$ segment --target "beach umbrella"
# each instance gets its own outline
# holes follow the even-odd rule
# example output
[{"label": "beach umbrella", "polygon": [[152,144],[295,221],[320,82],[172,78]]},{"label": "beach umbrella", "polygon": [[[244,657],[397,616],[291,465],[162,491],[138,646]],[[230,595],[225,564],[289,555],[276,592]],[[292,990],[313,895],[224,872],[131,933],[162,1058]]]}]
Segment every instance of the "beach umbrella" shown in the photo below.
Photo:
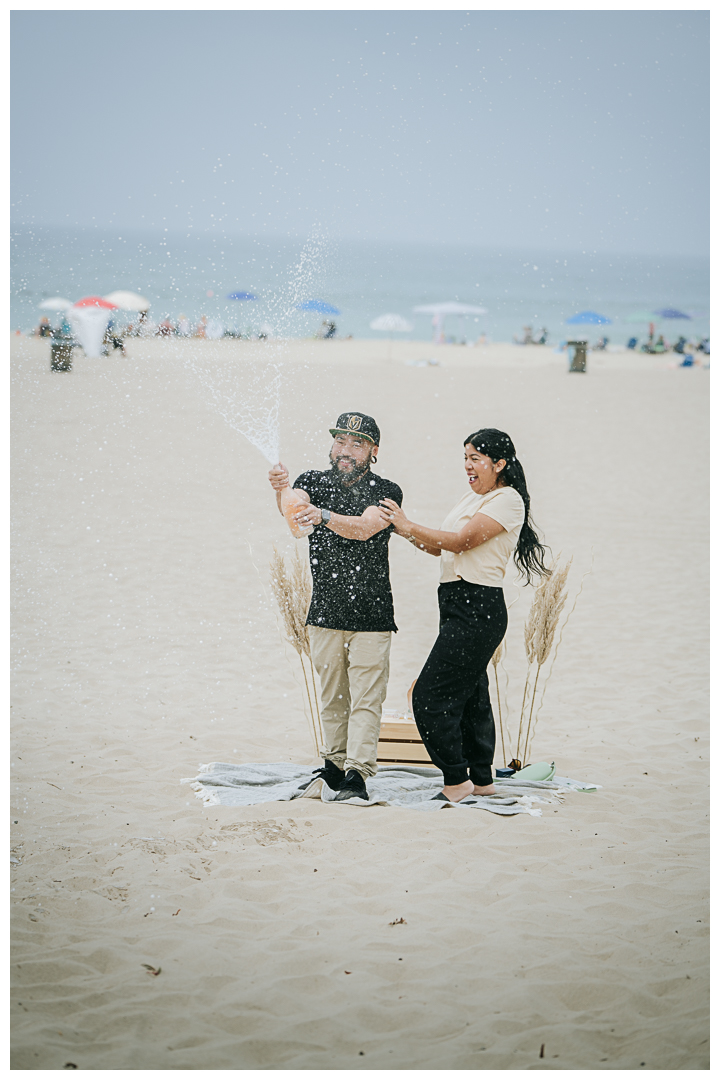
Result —
[{"label": "beach umbrella", "polygon": [[42,301],[38,306],[39,309],[49,311],[65,311],[72,306],[72,302],[60,297],[54,297]]},{"label": "beach umbrella", "polygon": [[583,311],[565,320],[566,324],[577,325],[607,325],[611,324],[612,320],[602,315],[592,311]]},{"label": "beach umbrella", "polygon": [[443,335],[443,323],[445,315],[458,315],[462,317],[469,315],[484,315],[488,313],[486,308],[464,304],[453,301],[448,301],[413,307],[413,313],[433,313],[434,339],[434,343],[441,343]]},{"label": "beach umbrella", "polygon": [[654,324],[657,317],[656,313],[648,311],[644,311],[640,310],[633,313],[625,318],[625,321],[631,323],[647,323],[649,327],[649,331],[648,332],[651,340],[654,336]]},{"label": "beach umbrella", "polygon": [[68,318],[74,334],[80,343],[87,357],[94,358],[101,356],[102,345],[111,311],[117,310],[117,305],[101,297],[89,296],[78,301],[68,310]]},{"label": "beach umbrella", "polygon": [[413,324],[398,314],[388,313],[374,319],[370,324],[371,329],[379,331],[384,331],[389,333],[388,351],[388,359],[391,359],[392,341],[394,332],[410,332],[413,328]]},{"label": "beach umbrella", "polygon": [[665,319],[691,319],[691,316],[674,308],[665,308],[654,312],[655,315]]},{"label": "beach umbrella", "polygon": [[413,308],[413,312],[418,313],[429,313],[443,315],[472,315],[470,314],[484,315],[488,313],[484,307],[474,306],[451,301],[445,302],[417,306]]},{"label": "beach umbrella", "polygon": [[258,299],[254,294],[243,291],[237,291],[227,295],[227,299],[239,301],[254,301]]},{"label": "beach umbrella", "polygon": [[124,290],[117,290],[105,296],[104,299],[112,304],[119,309],[132,312],[141,312],[148,311],[151,305],[149,301],[143,297],[135,293]]},{"label": "beach umbrella", "polygon": [[398,314],[388,313],[375,318],[370,324],[371,329],[379,331],[385,331],[390,333],[399,332],[410,332],[413,328],[413,324]]},{"label": "beach umbrella", "polygon": [[341,313],[339,309],[328,303],[322,300],[314,299],[305,301],[301,304],[296,305],[296,309],[302,311],[328,315],[338,315]]}]

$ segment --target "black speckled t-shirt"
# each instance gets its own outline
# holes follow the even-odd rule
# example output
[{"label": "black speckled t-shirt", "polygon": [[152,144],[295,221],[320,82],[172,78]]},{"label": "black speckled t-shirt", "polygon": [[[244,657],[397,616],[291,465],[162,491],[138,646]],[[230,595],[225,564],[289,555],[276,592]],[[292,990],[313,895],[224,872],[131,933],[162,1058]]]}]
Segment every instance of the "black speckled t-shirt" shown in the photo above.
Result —
[{"label": "black speckled t-shirt", "polygon": [[[392,527],[385,528],[366,541],[343,538],[321,523],[309,537],[309,553],[313,584],[312,599],[306,623],[324,628],[351,631],[395,631],[394,610],[389,574],[388,547]],[[390,498],[402,505],[402,492],[399,486],[369,471],[353,485],[347,486],[331,471],[310,470],[299,476],[293,486],[307,492],[313,505],[344,516],[360,516],[368,506],[378,505],[383,498]]]}]

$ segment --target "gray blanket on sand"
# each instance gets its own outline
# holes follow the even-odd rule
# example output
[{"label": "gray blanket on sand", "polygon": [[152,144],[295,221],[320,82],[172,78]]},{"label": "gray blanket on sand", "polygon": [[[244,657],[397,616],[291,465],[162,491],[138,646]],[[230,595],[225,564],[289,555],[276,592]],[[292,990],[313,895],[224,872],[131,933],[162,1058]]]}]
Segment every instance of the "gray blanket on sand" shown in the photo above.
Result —
[{"label": "gray blanket on sand", "polygon": [[[367,781],[368,801],[356,798],[339,802],[340,806],[367,806],[390,805],[425,811],[445,809],[480,809],[502,815],[528,814],[541,817],[541,808],[533,804],[552,803],[569,791],[595,791],[597,786],[557,776],[551,781],[540,782],[509,778],[495,781],[498,794],[482,797],[470,796],[461,803],[451,803],[432,799],[443,788],[440,774],[433,768],[398,766],[379,766],[377,775]],[[335,801],[335,792],[308,768],[289,763],[258,763],[236,764],[214,762],[201,765],[197,777],[183,779],[181,783],[189,783],[205,805],[247,806],[276,801],[288,801],[298,798],[313,798],[328,802]]]}]

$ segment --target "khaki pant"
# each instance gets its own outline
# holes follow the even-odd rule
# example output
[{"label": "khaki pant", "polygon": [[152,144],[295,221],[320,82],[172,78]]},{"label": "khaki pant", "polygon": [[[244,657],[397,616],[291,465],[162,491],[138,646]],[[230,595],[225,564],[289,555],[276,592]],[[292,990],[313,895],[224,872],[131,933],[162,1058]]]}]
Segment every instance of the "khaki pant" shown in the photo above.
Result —
[{"label": "khaki pant", "polygon": [[366,779],[377,773],[377,749],[383,705],[386,696],[389,673],[389,658],[392,632],[354,632],[322,628],[310,625],[308,629],[312,662],[320,678],[321,690],[321,717],[325,744],[323,748],[324,757],[346,771],[354,769]]}]

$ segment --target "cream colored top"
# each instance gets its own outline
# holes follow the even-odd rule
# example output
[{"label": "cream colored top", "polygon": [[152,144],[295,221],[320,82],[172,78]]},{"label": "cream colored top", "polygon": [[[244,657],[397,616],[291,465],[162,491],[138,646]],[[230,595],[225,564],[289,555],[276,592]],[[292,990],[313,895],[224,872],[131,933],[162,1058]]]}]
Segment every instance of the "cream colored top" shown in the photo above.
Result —
[{"label": "cream colored top", "polygon": [[504,531],[478,546],[460,554],[445,551],[441,552],[441,583],[454,581],[460,578],[472,583],[496,587],[502,587],[507,564],[514,553],[525,516],[525,507],[521,496],[513,487],[499,487],[481,496],[469,490],[447,516],[441,527],[443,531],[458,532],[478,513],[488,516],[503,526]]}]

